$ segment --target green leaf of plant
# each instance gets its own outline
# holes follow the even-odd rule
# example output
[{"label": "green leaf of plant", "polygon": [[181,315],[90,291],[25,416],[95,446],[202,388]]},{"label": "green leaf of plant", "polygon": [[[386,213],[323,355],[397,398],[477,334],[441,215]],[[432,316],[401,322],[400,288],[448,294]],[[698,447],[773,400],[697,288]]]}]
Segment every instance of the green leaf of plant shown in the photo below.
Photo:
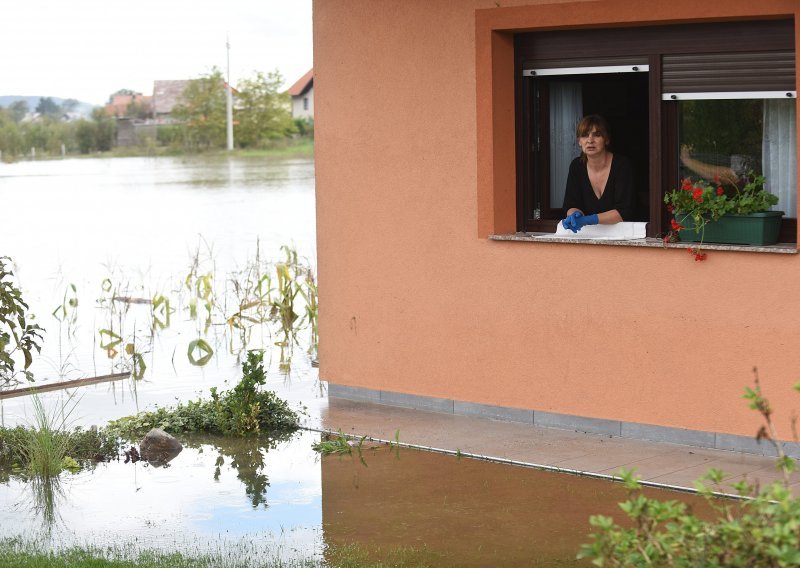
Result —
[{"label": "green leaf of plant", "polygon": [[[199,338],[190,342],[187,353],[190,364],[197,366],[205,366],[211,359],[214,352],[212,347],[202,338]],[[195,354],[195,350],[204,353],[198,357]]]}]

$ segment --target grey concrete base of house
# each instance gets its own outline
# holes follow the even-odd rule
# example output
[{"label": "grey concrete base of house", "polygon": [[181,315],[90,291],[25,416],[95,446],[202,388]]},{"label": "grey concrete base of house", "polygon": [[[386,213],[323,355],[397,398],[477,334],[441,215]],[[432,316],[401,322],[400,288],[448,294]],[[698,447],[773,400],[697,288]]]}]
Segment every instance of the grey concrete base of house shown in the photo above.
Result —
[{"label": "grey concrete base of house", "polygon": [[[437,412],[530,424],[533,426],[555,428],[634,439],[678,444],[706,448],[735,451],[765,456],[776,456],[775,446],[768,441],[757,441],[751,437],[636,423],[498,406],[370,389],[328,383],[328,395],[332,397]],[[800,444],[793,442],[783,442],[785,454],[800,460]]]}]

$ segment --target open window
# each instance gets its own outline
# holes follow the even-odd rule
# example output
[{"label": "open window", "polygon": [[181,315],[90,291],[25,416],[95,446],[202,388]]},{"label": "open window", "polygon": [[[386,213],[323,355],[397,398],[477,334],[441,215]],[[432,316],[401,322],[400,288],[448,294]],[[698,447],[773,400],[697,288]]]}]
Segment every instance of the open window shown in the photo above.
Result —
[{"label": "open window", "polygon": [[574,128],[582,116],[599,113],[610,123],[611,151],[626,155],[634,165],[637,200],[636,221],[648,221],[648,236],[658,236],[669,224],[663,201],[664,193],[678,186],[681,177],[713,177],[714,172],[727,171],[732,179],[742,179],[749,171],[767,176],[767,187],[780,198],[777,208],[785,212],[781,242],[796,241],[797,181],[796,113],[794,24],[791,20],[764,20],[760,21],[523,33],[515,35],[517,143],[517,230],[552,232],[563,213],[562,206],[567,171],[571,160],[579,154]]}]

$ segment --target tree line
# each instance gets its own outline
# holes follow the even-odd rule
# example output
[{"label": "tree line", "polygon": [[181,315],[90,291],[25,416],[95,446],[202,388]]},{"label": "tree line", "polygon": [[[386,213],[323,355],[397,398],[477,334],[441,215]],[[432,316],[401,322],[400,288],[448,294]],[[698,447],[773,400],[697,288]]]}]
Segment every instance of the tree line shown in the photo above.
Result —
[{"label": "tree line", "polygon": [[[0,109],[0,150],[4,159],[12,159],[31,154],[33,148],[38,154],[59,155],[63,152],[70,154],[85,154],[110,151],[116,144],[117,120],[101,107],[95,107],[89,117],[76,120],[64,120],[65,116],[74,106],[74,101],[66,100],[61,106],[48,97],[42,97],[35,109],[36,113],[32,118],[26,101],[18,101]],[[214,68],[211,72],[190,81],[171,114],[171,123],[157,125],[155,138],[141,141],[147,144],[189,151],[225,148],[227,143],[227,100],[226,85],[221,70]],[[297,135],[313,137],[313,120],[292,119],[289,95],[280,91],[283,80],[278,71],[265,74],[257,72],[250,78],[240,81],[236,88],[233,112],[235,145],[240,148],[258,148],[268,146],[276,141]],[[148,111],[135,102],[127,113],[128,117],[143,120],[148,118]],[[125,88],[114,94],[137,94]]]},{"label": "tree line", "polygon": [[18,101],[4,108],[0,108],[0,151],[5,159],[11,159],[35,152],[48,155],[59,155],[63,152],[84,154],[111,150],[115,134],[115,120],[107,115],[100,106],[93,110],[90,118],[71,121],[65,121],[61,118],[66,111],[48,97],[43,97],[37,107],[37,118],[28,120],[28,107],[26,101]]}]

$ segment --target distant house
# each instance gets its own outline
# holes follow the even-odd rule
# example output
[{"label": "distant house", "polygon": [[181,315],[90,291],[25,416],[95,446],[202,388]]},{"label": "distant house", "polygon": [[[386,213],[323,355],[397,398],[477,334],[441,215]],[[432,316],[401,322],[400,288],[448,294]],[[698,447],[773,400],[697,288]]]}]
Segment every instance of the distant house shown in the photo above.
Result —
[{"label": "distant house", "polygon": [[183,93],[190,81],[188,80],[155,80],[152,99],[153,103],[154,117],[159,123],[167,123],[172,122],[171,114],[174,107],[178,104]]},{"label": "distant house", "polygon": [[288,89],[287,93],[291,96],[292,104],[292,118],[308,118],[313,119],[314,115],[313,78],[313,68],[302,77]]},{"label": "distant house", "polygon": [[104,110],[109,115],[117,118],[128,117],[130,109],[132,104],[139,105],[143,110],[152,111],[152,101],[153,97],[139,94],[133,95],[114,95],[109,103],[105,105]]}]

